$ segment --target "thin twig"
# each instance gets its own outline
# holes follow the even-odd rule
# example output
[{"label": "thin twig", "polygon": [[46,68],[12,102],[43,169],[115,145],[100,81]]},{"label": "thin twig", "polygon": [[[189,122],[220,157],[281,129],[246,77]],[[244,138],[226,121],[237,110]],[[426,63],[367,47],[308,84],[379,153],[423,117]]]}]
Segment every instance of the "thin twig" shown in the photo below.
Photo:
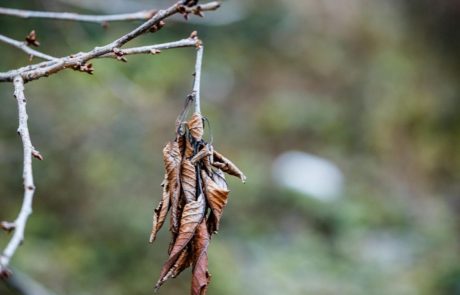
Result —
[{"label": "thin twig", "polygon": [[203,45],[200,45],[197,50],[196,60],[195,67],[193,91],[194,100],[195,104],[195,112],[200,114],[201,113],[200,102],[200,83],[201,77],[202,61],[204,48]]},{"label": "thin twig", "polygon": [[146,10],[130,13],[119,14],[105,15],[89,15],[66,12],[56,12],[36,11],[26,10],[7,8],[0,7],[0,14],[3,15],[13,16],[21,18],[37,18],[48,19],[61,20],[76,21],[87,22],[100,23],[118,21],[141,20],[145,20],[151,18],[156,12],[156,10]]},{"label": "thin twig", "polygon": [[3,42],[14,47],[18,48],[26,53],[31,56],[33,56],[47,60],[56,60],[57,58],[51,56],[38,51],[31,48],[27,46],[26,42],[21,42],[0,34],[0,42]]},{"label": "thin twig", "polygon": [[214,10],[221,6],[219,2],[210,2],[202,5],[191,7],[186,7],[176,4],[164,10],[160,10],[151,18],[130,32],[112,42],[101,47],[96,47],[90,51],[67,56],[53,61],[29,66],[14,70],[4,73],[0,73],[0,82],[11,82],[15,76],[21,75],[25,83],[46,76],[54,74],[64,69],[70,68],[86,72],[91,72],[92,70],[85,67],[86,63],[91,60],[112,53],[133,39],[145,33],[164,19],[177,13],[191,13],[195,11],[200,11]]},{"label": "thin twig", "polygon": [[165,43],[146,46],[136,47],[131,48],[121,49],[115,53],[114,52],[100,56],[100,58],[115,57],[120,56],[140,54],[148,54],[150,53],[155,54],[160,52],[158,51],[176,48],[188,47],[192,47],[196,46],[196,45],[199,40],[195,38],[189,38],[176,41]]},{"label": "thin twig", "polygon": [[24,193],[22,206],[18,216],[14,222],[14,232],[12,237],[0,257],[0,274],[8,273],[8,267],[10,260],[24,239],[24,233],[27,220],[32,211],[32,202],[35,190],[32,169],[32,157],[34,153],[37,153],[33,147],[31,141],[27,123],[28,119],[26,108],[26,99],[24,93],[24,81],[20,76],[14,77],[14,95],[17,101],[18,106],[19,122],[18,133],[21,138],[23,146],[23,169]]},{"label": "thin twig", "polygon": [[[76,21],[97,23],[101,24],[109,22],[119,21],[140,20],[147,20],[154,16],[158,12],[155,9],[138,11],[138,12],[118,14],[104,15],[89,15],[67,12],[57,12],[37,11],[17,9],[0,7],[0,15],[5,15],[23,18],[36,18],[58,20]],[[207,7],[207,3],[203,5],[196,5],[192,7],[184,7],[184,11],[195,14],[200,15],[201,11],[216,10],[218,7],[211,6]],[[183,1],[178,3],[182,5]]]}]

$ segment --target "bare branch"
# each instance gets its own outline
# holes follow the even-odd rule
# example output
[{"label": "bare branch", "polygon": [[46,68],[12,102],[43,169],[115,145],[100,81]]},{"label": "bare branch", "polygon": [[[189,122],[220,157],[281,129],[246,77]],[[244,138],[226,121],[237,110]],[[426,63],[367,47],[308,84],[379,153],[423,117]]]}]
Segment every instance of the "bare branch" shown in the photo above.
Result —
[{"label": "bare branch", "polygon": [[33,65],[29,67],[25,67],[4,73],[0,73],[0,82],[11,82],[15,76],[21,75],[25,83],[26,82],[38,79],[44,76],[48,76],[56,73],[64,69],[70,68],[86,72],[93,72],[85,67],[88,61],[105,55],[109,55],[133,39],[149,31],[154,25],[158,25],[161,21],[177,13],[187,14],[197,10],[200,11],[214,10],[221,6],[219,2],[208,2],[210,3],[192,7],[186,7],[180,4],[176,4],[164,10],[160,10],[151,18],[130,32],[110,43],[101,47],[96,47],[90,51],[67,56],[50,62]]},{"label": "bare branch", "polygon": [[7,8],[0,7],[0,14],[3,15],[13,16],[21,18],[35,18],[48,19],[61,20],[76,21],[87,22],[100,23],[118,21],[141,20],[145,20],[151,18],[156,12],[156,10],[146,10],[130,13],[119,14],[105,15],[88,15],[66,12],[56,12],[36,11]]},{"label": "bare branch", "polygon": [[199,45],[197,51],[195,67],[193,91],[193,94],[195,106],[195,112],[197,113],[201,113],[200,100],[200,85],[201,77],[202,61],[204,48],[203,45]]},{"label": "bare branch", "polygon": [[[36,18],[58,20],[76,21],[97,23],[102,24],[102,23],[119,21],[140,20],[147,20],[154,16],[157,12],[157,10],[144,10],[136,12],[119,14],[103,15],[89,15],[66,12],[57,12],[35,11],[0,7],[0,15],[5,15],[23,18]],[[191,7],[184,7],[187,12],[190,13],[199,14],[199,11],[205,11],[214,10],[219,7],[209,3],[202,5],[198,5]]]},{"label": "bare branch", "polygon": [[191,47],[195,47],[199,41],[198,39],[194,38],[189,38],[176,41],[165,43],[153,45],[137,47],[122,49],[117,50],[116,53],[114,52],[100,56],[100,58],[106,58],[108,57],[115,58],[119,56],[131,55],[142,54],[155,54],[160,53],[161,50],[164,50],[176,48]]},{"label": "bare branch", "polygon": [[28,121],[28,117],[26,109],[26,99],[24,93],[24,81],[20,76],[14,77],[14,95],[17,101],[18,106],[19,122],[18,133],[21,138],[23,146],[23,169],[24,193],[22,206],[18,216],[12,224],[14,225],[14,232],[12,237],[0,257],[0,275],[5,275],[9,273],[8,268],[10,260],[24,239],[24,233],[27,220],[32,211],[32,202],[35,190],[32,169],[32,156],[34,152],[36,152],[31,142],[27,121]]},{"label": "bare branch", "polygon": [[42,53],[27,46],[26,42],[21,42],[0,34],[0,41],[17,48],[23,51],[28,54],[28,55],[33,57],[33,56],[47,60],[56,60],[56,58],[46,54]]}]

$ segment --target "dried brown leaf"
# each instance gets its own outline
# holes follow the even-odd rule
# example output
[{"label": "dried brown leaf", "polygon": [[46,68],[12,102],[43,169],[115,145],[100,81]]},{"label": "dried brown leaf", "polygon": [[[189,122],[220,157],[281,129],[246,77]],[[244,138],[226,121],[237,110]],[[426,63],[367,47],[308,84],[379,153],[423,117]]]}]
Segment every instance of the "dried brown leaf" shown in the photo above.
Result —
[{"label": "dried brown leaf", "polygon": [[170,142],[164,147],[163,152],[163,158],[167,177],[167,181],[170,195],[171,203],[171,231],[175,233],[178,229],[179,225],[178,214],[178,206],[180,194],[180,181],[179,177],[181,158],[179,146],[178,142],[174,141],[175,142]]},{"label": "dried brown leaf", "polygon": [[191,295],[205,295],[210,281],[210,275],[208,271],[208,257],[207,252],[210,238],[209,235],[205,220],[203,220],[197,228],[196,233],[193,240],[194,258],[193,268],[192,275],[192,284]]},{"label": "dried brown leaf", "polygon": [[191,158],[191,160],[190,160],[193,165],[195,165],[204,158],[207,157],[212,154],[212,152],[208,146],[209,145],[205,145],[202,149]]},{"label": "dried brown leaf", "polygon": [[187,159],[191,159],[192,158],[194,153],[194,149],[192,145],[189,140],[185,140],[185,147],[184,151],[183,158]]},{"label": "dried brown leaf", "polygon": [[228,159],[216,151],[214,149],[213,158],[214,156],[214,160],[212,163],[213,166],[220,169],[225,172],[231,175],[238,177],[242,180],[243,184],[246,180],[246,177],[239,168]]},{"label": "dried brown leaf", "polygon": [[180,177],[181,179],[182,188],[186,202],[188,203],[196,199],[196,183],[197,182],[195,166],[191,163],[191,161],[187,159],[183,159],[182,164],[182,169]]},{"label": "dried brown leaf", "polygon": [[177,259],[177,260],[168,272],[157,285],[160,286],[169,279],[177,277],[182,271],[191,266],[191,265],[193,261],[193,254],[190,246],[182,250],[182,251]]},{"label": "dried brown leaf", "polygon": [[172,248],[170,255],[168,259],[163,266],[159,279],[157,283],[156,288],[157,288],[164,282],[164,278],[177,261],[182,251],[188,244],[194,236],[196,229],[203,219],[204,214],[205,210],[205,202],[203,194],[201,194],[196,201],[193,201],[185,205],[181,218],[181,222],[178,235]]},{"label": "dried brown leaf", "polygon": [[203,132],[204,132],[203,125],[203,120],[201,114],[197,113],[194,113],[191,118],[187,123],[190,133],[195,140],[198,141],[202,140]]},{"label": "dried brown leaf", "polygon": [[219,169],[215,169],[212,174],[211,176],[214,182],[221,188],[225,190],[228,190],[228,186],[226,181],[224,172],[223,171]]},{"label": "dried brown leaf", "polygon": [[225,188],[223,188],[218,185],[202,170],[202,177],[204,185],[205,194],[209,205],[212,211],[210,218],[216,218],[209,224],[215,224],[212,229],[212,232],[217,231],[219,228],[220,220],[223,214],[223,210],[227,204],[229,191]]},{"label": "dried brown leaf", "polygon": [[159,204],[154,211],[152,229],[149,241],[151,243],[156,239],[156,235],[163,225],[170,207],[170,197],[169,186],[167,181],[167,177],[165,174],[165,178],[162,184],[163,188],[163,192],[162,199]]}]

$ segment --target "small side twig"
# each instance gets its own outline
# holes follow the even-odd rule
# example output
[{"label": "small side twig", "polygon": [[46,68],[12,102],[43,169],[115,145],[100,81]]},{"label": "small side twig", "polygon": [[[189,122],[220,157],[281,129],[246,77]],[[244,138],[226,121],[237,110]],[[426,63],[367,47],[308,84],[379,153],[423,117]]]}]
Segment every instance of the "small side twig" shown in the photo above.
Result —
[{"label": "small side twig", "polygon": [[100,58],[115,58],[119,56],[142,54],[155,54],[160,53],[161,50],[165,50],[169,49],[187,47],[193,47],[197,45],[198,39],[190,38],[180,40],[171,42],[139,47],[120,49],[115,53],[115,52],[110,53],[100,56]]},{"label": "small side twig", "polygon": [[13,226],[14,223],[14,232],[12,237],[0,257],[0,276],[7,276],[9,273],[8,266],[12,257],[24,239],[24,233],[27,221],[29,216],[32,212],[32,202],[35,190],[32,168],[32,156],[34,152],[36,152],[31,142],[27,121],[28,121],[28,117],[26,109],[26,99],[24,93],[24,81],[20,76],[14,77],[14,95],[17,101],[18,106],[19,122],[18,133],[21,138],[23,146],[23,169],[24,193],[22,206],[18,216],[14,222],[9,225]]},{"label": "small side twig", "polygon": [[2,42],[17,48],[23,51],[32,57],[36,57],[41,58],[45,60],[49,60],[50,61],[58,59],[56,58],[38,51],[28,47],[26,42],[21,42],[0,34],[0,42]]}]

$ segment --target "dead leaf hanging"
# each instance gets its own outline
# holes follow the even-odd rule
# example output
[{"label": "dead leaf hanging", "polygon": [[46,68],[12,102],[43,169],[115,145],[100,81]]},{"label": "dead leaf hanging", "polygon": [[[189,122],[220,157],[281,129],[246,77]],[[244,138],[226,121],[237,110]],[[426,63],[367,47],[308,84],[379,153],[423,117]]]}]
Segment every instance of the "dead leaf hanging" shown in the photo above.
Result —
[{"label": "dead leaf hanging", "polygon": [[173,233],[176,233],[179,227],[178,212],[177,212],[180,194],[180,182],[179,175],[180,171],[181,157],[180,150],[178,142],[174,141],[175,142],[170,142],[164,147],[163,152],[163,157],[167,178],[167,183],[169,190],[169,194],[171,206],[171,229]]},{"label": "dead leaf hanging", "polygon": [[207,201],[209,206],[212,210],[212,212],[216,219],[215,222],[215,230],[214,231],[219,229],[220,220],[224,209],[227,203],[229,191],[220,187],[202,170],[202,177],[205,188],[205,193]]},{"label": "dead leaf hanging", "polygon": [[152,229],[149,241],[151,244],[156,238],[156,236],[158,232],[161,228],[165,220],[170,207],[169,184],[168,186],[167,177],[165,174],[165,178],[162,184],[163,188],[163,192],[162,199],[160,202],[158,206],[154,211],[154,213]]},{"label": "dead leaf hanging", "polygon": [[214,158],[214,162],[213,160],[212,165],[231,175],[238,177],[242,180],[243,184],[246,180],[246,177],[236,165],[222,155],[216,151],[214,150],[213,156]]},{"label": "dead leaf hanging", "polygon": [[202,140],[203,132],[204,132],[203,127],[203,120],[201,114],[197,113],[194,113],[191,118],[189,122],[187,123],[189,131],[191,135],[196,141],[200,141]]},{"label": "dead leaf hanging", "polygon": [[[199,111],[199,104],[195,103],[195,112],[187,122],[185,119],[191,100],[200,98],[195,86],[193,94],[188,96],[184,109],[178,117],[175,124],[176,134],[175,140],[167,144],[163,151],[163,155],[166,173],[163,189],[163,196],[159,206],[154,210],[153,227],[150,240],[155,240],[156,234],[163,224],[169,209],[171,213],[171,229],[172,237],[168,251],[169,257],[162,267],[160,275],[155,287],[156,290],[169,279],[177,276],[185,269],[192,265],[192,274],[191,295],[206,295],[211,276],[208,271],[208,258],[207,254],[211,236],[218,230],[225,206],[227,205],[229,192],[225,178],[224,172],[238,177],[244,182],[246,178],[239,168],[224,156],[214,151],[214,147],[203,139],[204,131],[203,118]],[[195,82],[200,80],[196,78]]]},{"label": "dead leaf hanging", "polygon": [[204,216],[205,208],[205,203],[204,196],[200,194],[200,197],[195,201],[193,201],[185,205],[182,215],[181,219],[181,223],[178,235],[172,248],[170,255],[168,259],[163,266],[156,288],[158,288],[164,280],[164,278],[177,261],[181,252],[187,245],[192,239],[195,233],[196,228],[201,222]]},{"label": "dead leaf hanging", "polygon": [[210,238],[208,232],[206,224],[206,220],[203,219],[196,231],[196,234],[193,241],[194,257],[193,269],[192,274],[192,284],[191,295],[201,295],[206,294],[207,288],[210,281],[210,275],[208,271],[208,259],[207,252]]}]

